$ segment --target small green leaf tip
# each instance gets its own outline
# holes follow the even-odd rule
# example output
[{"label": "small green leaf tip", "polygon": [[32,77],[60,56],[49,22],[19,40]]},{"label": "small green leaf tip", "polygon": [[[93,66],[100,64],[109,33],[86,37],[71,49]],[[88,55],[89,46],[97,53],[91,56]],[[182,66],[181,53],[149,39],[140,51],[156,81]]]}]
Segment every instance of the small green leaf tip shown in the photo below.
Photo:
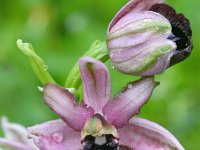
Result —
[{"label": "small green leaf tip", "polygon": [[21,51],[23,53],[30,58],[29,59],[29,60],[33,70],[36,75],[43,85],[44,84],[45,84],[49,82],[54,83],[56,83],[49,73],[48,73],[46,65],[45,65],[43,60],[34,52],[34,50],[33,46],[29,43],[23,43],[21,39],[18,39],[16,43],[18,47]]}]

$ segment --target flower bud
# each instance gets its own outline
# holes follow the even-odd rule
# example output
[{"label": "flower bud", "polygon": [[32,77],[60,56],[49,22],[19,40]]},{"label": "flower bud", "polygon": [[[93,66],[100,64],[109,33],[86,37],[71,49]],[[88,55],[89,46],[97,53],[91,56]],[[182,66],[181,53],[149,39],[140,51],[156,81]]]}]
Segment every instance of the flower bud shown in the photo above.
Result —
[{"label": "flower bud", "polygon": [[147,0],[132,0],[120,10],[110,23],[107,34],[107,46],[110,52],[110,57],[113,66],[121,72],[132,75],[149,76],[156,74],[162,73],[166,69],[171,66],[183,60],[188,57],[191,52],[192,47],[192,43],[191,39],[192,33],[190,27],[189,21],[181,14],[176,14],[175,10],[166,4],[162,4],[162,0],[155,0],[151,1]]}]

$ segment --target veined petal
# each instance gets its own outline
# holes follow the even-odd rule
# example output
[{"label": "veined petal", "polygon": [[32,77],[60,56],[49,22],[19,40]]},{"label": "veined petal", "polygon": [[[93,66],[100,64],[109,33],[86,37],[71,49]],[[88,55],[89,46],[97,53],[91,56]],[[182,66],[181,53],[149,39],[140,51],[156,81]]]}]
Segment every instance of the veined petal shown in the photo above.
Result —
[{"label": "veined petal", "polygon": [[121,72],[128,74],[132,74],[142,76],[150,76],[164,72],[167,67],[169,67],[170,61],[170,59],[173,55],[174,51],[176,47],[175,43],[169,40],[165,39],[157,39],[157,41],[155,42],[150,41],[146,43],[140,45],[129,49],[124,49],[119,52],[113,52],[112,55],[113,60],[112,65],[116,68]]},{"label": "veined petal", "polygon": [[82,81],[83,82],[84,102],[88,105],[94,108],[95,112],[97,113],[102,114],[102,109],[103,107],[110,98],[110,78],[107,67],[102,63],[101,62],[89,57],[85,57],[80,59],[79,62],[80,69]]},{"label": "veined petal", "polygon": [[37,148],[32,141],[27,138],[27,131],[25,127],[19,124],[15,123],[10,123],[7,119],[6,117],[2,117],[1,121],[2,127],[3,133],[4,131],[5,138],[1,138],[0,143],[0,145],[8,146],[8,147],[21,149],[25,150],[25,149],[29,150],[27,149],[33,150],[37,150]]},{"label": "veined petal", "polygon": [[155,82],[153,77],[146,77],[148,78],[143,78],[137,81],[130,83],[119,93],[111,100],[107,103],[103,109],[103,111],[104,115],[108,122],[118,128],[122,127],[124,124],[128,123],[129,119],[135,114],[139,112],[141,107],[147,102],[153,91],[153,90],[158,84],[159,83]]},{"label": "veined petal", "polygon": [[44,86],[44,102],[55,112],[59,115],[60,115],[63,120],[72,128],[75,130],[80,131],[84,126],[86,121],[94,114],[94,110],[90,107],[81,104],[79,105],[76,103],[74,95],[72,94],[66,89],[62,87],[58,86],[54,84],[49,83]]},{"label": "veined petal", "polygon": [[112,27],[116,24],[118,20],[127,14],[131,12],[136,12],[140,11],[149,10],[154,4],[158,3],[162,3],[165,1],[163,0],[130,0],[122,9],[118,11],[118,12],[114,17],[111,22],[108,28],[108,32],[107,30],[108,33]]},{"label": "veined petal", "polygon": [[148,11],[141,11],[137,12],[132,12],[128,14],[119,20],[112,28],[108,34],[108,40],[120,38],[124,36],[126,37],[127,36],[133,34],[141,33],[145,33],[149,31],[153,31],[158,34],[161,33],[163,34],[159,34],[163,36],[163,37],[166,36],[166,32],[169,35],[171,32],[171,25],[169,21],[162,15],[156,12]]},{"label": "veined petal", "polygon": [[119,139],[120,145],[124,145],[130,148],[130,149],[143,150],[184,150],[184,149],[175,137],[168,131],[159,125],[155,123],[151,122],[147,120],[135,117],[134,117],[128,122],[130,123],[126,125],[122,128],[118,130],[120,141]]},{"label": "veined petal", "polygon": [[177,48],[176,43],[166,38],[170,36],[172,28],[169,21],[163,16],[155,12],[147,11],[141,12],[135,12],[137,13],[132,12],[128,14],[122,18],[115,24],[111,30],[108,35],[107,41],[107,45],[110,51],[110,56],[113,66],[121,72],[132,75],[149,76],[156,74],[162,73],[170,64],[170,60],[174,53],[174,50]]},{"label": "veined petal", "polygon": [[4,116],[1,120],[2,126],[3,132],[4,130],[5,138],[11,140],[18,142],[27,142],[28,140],[26,136],[27,136],[27,132],[26,128],[21,125],[14,123],[12,123],[8,122],[7,118],[5,117]]},{"label": "veined petal", "polygon": [[42,124],[31,127],[28,128],[29,135],[28,137],[34,140],[35,144],[41,149],[39,150],[79,150],[83,149],[83,148],[80,142],[80,132],[78,132],[69,127],[66,123],[61,120],[53,120],[55,121],[50,121]]},{"label": "veined petal", "polygon": [[[18,150],[38,150],[38,149],[36,146],[35,148],[31,146],[18,142],[10,140],[4,138],[0,138],[0,147],[1,146],[11,149]],[[0,150],[1,150],[1,147],[0,148]]]}]

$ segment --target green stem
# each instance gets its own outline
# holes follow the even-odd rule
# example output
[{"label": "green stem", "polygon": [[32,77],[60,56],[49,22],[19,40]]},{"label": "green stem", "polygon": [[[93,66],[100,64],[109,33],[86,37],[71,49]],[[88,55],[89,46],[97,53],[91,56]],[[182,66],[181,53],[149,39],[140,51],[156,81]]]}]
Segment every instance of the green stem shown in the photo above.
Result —
[{"label": "green stem", "polygon": [[[106,46],[106,42],[95,41],[91,46],[90,49],[81,57],[88,56],[94,58],[103,62],[106,62],[109,58],[108,51]],[[70,72],[67,78],[65,85],[66,88],[76,88],[74,89],[79,90],[81,86],[82,82],[81,83],[81,78],[80,74],[78,60],[77,62],[73,67]]]},{"label": "green stem", "polygon": [[47,69],[46,65],[45,65],[43,60],[34,52],[34,50],[33,46],[29,43],[23,43],[21,39],[17,40],[17,45],[18,47],[21,51],[23,53],[27,56],[28,56],[29,60],[33,70],[38,78],[41,82],[43,84],[45,84],[49,82],[53,83],[57,83],[55,81],[48,72]]},{"label": "green stem", "polygon": [[[33,69],[33,70],[42,84],[45,84],[49,82],[57,84],[56,83],[55,81],[48,72],[43,60],[34,52],[34,49],[30,43],[23,43],[22,40],[17,40],[17,45],[21,52],[28,56],[30,63]],[[77,63],[74,65],[69,74],[66,81],[65,86],[69,91],[73,93],[77,96],[78,100],[80,100],[82,96],[82,85],[81,78],[80,74],[78,60]],[[82,57],[88,56],[94,58],[103,62],[106,62],[109,58],[108,51],[106,46],[106,42],[95,41],[91,46],[90,48]]]}]

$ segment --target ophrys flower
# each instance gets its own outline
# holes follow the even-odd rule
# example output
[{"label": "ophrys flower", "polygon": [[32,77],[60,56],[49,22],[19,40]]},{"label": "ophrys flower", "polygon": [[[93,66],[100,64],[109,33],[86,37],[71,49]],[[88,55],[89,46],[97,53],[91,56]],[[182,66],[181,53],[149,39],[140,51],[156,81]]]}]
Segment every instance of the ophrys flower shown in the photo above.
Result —
[{"label": "ophrys flower", "polygon": [[38,147],[42,150],[83,150],[81,149],[90,150],[116,150],[120,149],[127,150],[135,149],[140,150],[149,150],[174,149],[183,150],[183,147],[179,143],[174,136],[170,134],[167,130],[154,123],[141,118],[133,117],[148,100],[157,84],[152,77],[146,77],[134,82],[130,83],[121,91],[118,94],[111,98],[110,87],[110,79],[108,70],[104,64],[92,58],[85,57],[80,59],[79,63],[83,86],[83,96],[84,98],[81,104],[78,104],[75,96],[66,89],[55,84],[49,83],[44,86],[44,102],[56,113],[61,116],[62,120],[56,120],[32,127],[28,128],[29,134],[29,138],[32,138]]}]

